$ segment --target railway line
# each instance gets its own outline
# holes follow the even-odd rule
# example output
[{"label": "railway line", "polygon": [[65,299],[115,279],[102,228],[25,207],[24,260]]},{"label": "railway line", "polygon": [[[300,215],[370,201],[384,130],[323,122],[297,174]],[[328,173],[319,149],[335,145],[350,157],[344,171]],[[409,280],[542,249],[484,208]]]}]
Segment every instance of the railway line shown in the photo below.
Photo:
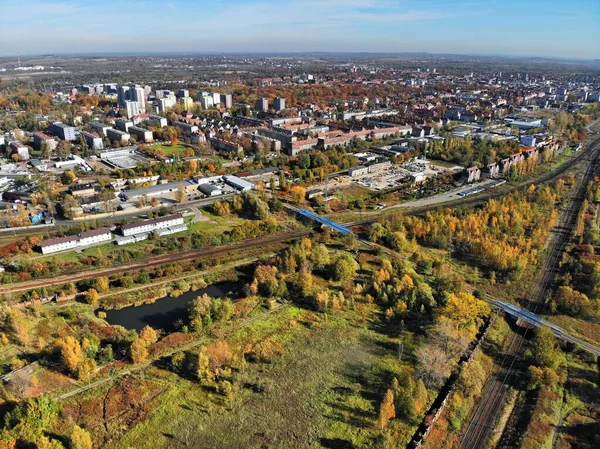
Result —
[{"label": "railway line", "polygon": [[[25,282],[16,283],[0,287],[0,295],[10,293],[17,293],[45,287],[50,287],[100,276],[108,276],[121,273],[125,270],[132,271],[159,266],[165,264],[202,257],[211,257],[221,255],[236,250],[299,238],[309,235],[310,231],[306,230],[299,230],[294,232],[251,239],[227,246],[185,251],[176,254],[159,256],[135,263],[123,266],[98,270],[91,270],[73,274],[67,274],[49,279],[30,280]],[[525,188],[532,183],[537,185],[551,182],[559,178],[584,159],[591,153],[595,153],[600,145],[600,136],[588,146],[556,169],[538,178],[534,182],[521,186],[516,186],[507,191],[495,191],[474,197],[466,197],[456,202],[438,204],[401,211],[405,214],[417,215],[444,207],[453,207],[474,205],[482,203],[491,199],[503,196],[515,190]],[[353,226],[366,225],[379,221],[382,217],[378,216],[366,218],[343,224],[349,227]],[[25,230],[30,233],[31,229]]]},{"label": "railway line", "polygon": [[120,274],[126,271],[134,271],[201,257],[213,257],[223,255],[233,251],[277,243],[306,236],[310,234],[310,230],[300,230],[293,232],[264,236],[246,240],[237,243],[224,246],[206,248],[195,250],[189,250],[174,254],[154,257],[138,262],[122,266],[97,270],[93,270],[85,271],[73,274],[67,274],[49,279],[30,280],[25,282],[16,283],[0,287],[0,294],[14,293],[31,290],[38,288],[55,286],[101,276],[109,276],[115,274]]},{"label": "railway line", "polygon": [[[530,331],[529,327],[522,333],[514,333],[507,349],[500,362],[498,372],[486,383],[481,397],[465,432],[461,436],[459,449],[475,449],[486,447],[493,431],[501,410],[501,406],[505,401],[508,394],[508,383],[516,373],[515,365],[521,356],[523,346]],[[534,314],[542,304],[552,285],[556,268],[563,252],[570,239],[571,232],[575,225],[580,208],[585,196],[587,185],[593,176],[600,152],[600,139],[596,139],[590,152],[585,154],[585,158],[578,159],[588,161],[585,172],[567,206],[559,217],[553,231],[547,247],[547,256],[542,267],[540,276],[535,287],[530,294],[529,301],[531,305],[531,310]]]}]

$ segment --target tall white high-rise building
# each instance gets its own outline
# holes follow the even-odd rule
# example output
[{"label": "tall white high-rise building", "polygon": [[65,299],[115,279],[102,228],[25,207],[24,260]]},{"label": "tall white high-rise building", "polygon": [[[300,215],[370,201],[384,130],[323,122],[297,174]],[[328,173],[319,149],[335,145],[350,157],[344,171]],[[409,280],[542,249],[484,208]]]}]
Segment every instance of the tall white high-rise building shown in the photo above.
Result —
[{"label": "tall white high-rise building", "polygon": [[230,109],[232,106],[232,95],[230,94],[221,94],[220,97],[220,102],[225,108]]},{"label": "tall white high-rise building", "polygon": [[146,105],[146,97],[144,88],[143,88],[139,86],[136,86],[130,89],[131,95],[131,100],[138,102],[138,106],[140,113],[145,113]]},{"label": "tall white high-rise building", "polygon": [[285,98],[276,98],[274,102],[274,108],[276,111],[280,111],[286,108],[285,102]]},{"label": "tall white high-rise building", "polygon": [[213,96],[209,94],[207,95],[202,95],[199,100],[203,108],[206,109],[213,108],[214,104]]},{"label": "tall white high-rise building", "polygon": [[132,117],[140,114],[139,104],[137,101],[127,100],[126,99],[124,106],[122,106],[126,109],[128,118],[132,118]]},{"label": "tall white high-rise building", "polygon": [[130,94],[129,90],[130,90],[129,86],[119,86],[117,90],[118,99],[118,103],[119,107],[124,107],[125,105],[125,101],[130,100],[131,100]]},{"label": "tall white high-rise building", "polygon": [[171,93],[162,98],[160,98],[158,104],[159,108],[159,112],[163,113],[164,112],[168,109],[173,107],[176,103],[177,100],[175,96]]}]

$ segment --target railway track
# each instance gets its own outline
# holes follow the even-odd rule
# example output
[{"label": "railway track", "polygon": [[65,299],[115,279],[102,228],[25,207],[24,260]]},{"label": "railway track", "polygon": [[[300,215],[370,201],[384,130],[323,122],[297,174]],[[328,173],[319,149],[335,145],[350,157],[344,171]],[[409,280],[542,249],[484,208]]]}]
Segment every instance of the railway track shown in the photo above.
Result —
[{"label": "railway track", "polygon": [[179,253],[151,258],[145,260],[140,262],[117,267],[97,270],[91,270],[73,274],[68,274],[49,279],[31,280],[0,287],[0,294],[14,293],[32,290],[38,288],[55,286],[101,276],[108,276],[125,272],[130,272],[176,262],[203,257],[212,257],[226,254],[232,251],[277,243],[306,236],[310,234],[310,230],[300,230],[298,231],[272,235],[245,240],[234,244],[223,246],[184,251]]},{"label": "railway track", "polygon": [[[486,447],[493,431],[501,410],[501,406],[506,400],[508,393],[508,383],[516,374],[515,365],[522,355],[522,348],[531,329],[527,328],[523,333],[514,333],[507,349],[502,358],[498,372],[486,383],[482,395],[470,421],[467,429],[461,438],[459,449],[477,449]],[[570,239],[572,229],[575,225],[580,208],[585,196],[587,186],[593,175],[600,152],[600,139],[595,139],[593,150],[578,161],[586,159],[588,163],[584,175],[571,198],[568,205],[560,216],[553,230],[548,245],[548,254],[542,267],[540,276],[535,288],[531,291],[529,300],[533,314],[542,305],[552,286],[555,271],[564,250]]]},{"label": "railway track", "polygon": [[[100,276],[108,276],[126,271],[132,271],[159,266],[163,264],[192,259],[203,256],[210,257],[227,253],[230,251],[303,237],[309,235],[310,231],[301,230],[296,232],[257,238],[226,246],[185,251],[171,255],[160,256],[124,266],[99,270],[93,270],[72,274],[66,274],[50,279],[31,280],[26,282],[16,283],[0,287],[0,295],[10,293],[17,293],[45,287],[50,287]],[[515,190],[526,188],[530,184],[542,184],[554,181],[562,176],[590,153],[594,153],[596,147],[600,145],[600,136],[588,147],[593,150],[584,149],[558,168],[538,178],[534,182],[521,186],[516,186],[508,191],[492,192],[488,194],[462,200],[450,204],[444,203],[401,211],[405,214],[417,215],[444,207],[468,206],[482,203],[491,199],[503,196]],[[349,226],[367,225],[381,220],[382,216],[371,217],[343,224]]]}]

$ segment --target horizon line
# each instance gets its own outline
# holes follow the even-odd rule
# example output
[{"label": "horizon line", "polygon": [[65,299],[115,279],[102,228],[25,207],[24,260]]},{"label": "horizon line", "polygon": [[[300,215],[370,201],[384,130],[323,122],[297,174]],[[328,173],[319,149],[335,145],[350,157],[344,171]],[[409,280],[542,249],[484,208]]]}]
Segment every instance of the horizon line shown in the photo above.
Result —
[{"label": "horizon line", "polygon": [[600,57],[594,58],[581,58],[560,56],[527,55],[491,53],[450,53],[446,52],[440,53],[421,51],[386,52],[364,51],[312,51],[309,50],[305,51],[106,51],[84,52],[67,52],[11,54],[0,55],[0,58],[16,58],[53,57],[60,56],[65,57],[88,56],[116,56],[123,55],[134,56],[157,55],[176,55],[180,56],[185,55],[309,55],[313,54],[320,55],[409,55],[446,56],[461,57],[475,57],[494,58],[517,59],[532,58],[559,61],[572,61],[596,63],[600,61]]}]

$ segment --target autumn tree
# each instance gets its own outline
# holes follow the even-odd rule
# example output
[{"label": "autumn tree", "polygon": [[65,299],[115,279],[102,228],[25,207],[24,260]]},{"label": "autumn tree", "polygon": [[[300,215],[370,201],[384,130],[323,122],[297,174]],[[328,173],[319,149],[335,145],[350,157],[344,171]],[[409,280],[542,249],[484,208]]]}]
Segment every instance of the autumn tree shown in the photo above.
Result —
[{"label": "autumn tree", "polygon": [[443,316],[450,320],[447,327],[455,326],[466,338],[473,339],[477,333],[479,328],[483,324],[484,318],[490,314],[490,308],[488,304],[481,300],[476,298],[471,294],[467,292],[461,292],[457,294],[452,293],[448,295],[446,304],[438,310],[438,316]]},{"label": "autumn tree", "polygon": [[173,127],[171,126],[167,128],[167,134],[172,146],[176,146],[179,142],[179,138],[177,130]]},{"label": "autumn tree", "polygon": [[93,376],[96,371],[97,366],[95,360],[90,358],[85,358],[79,365],[77,369],[77,378],[84,381],[89,380]]},{"label": "autumn tree", "polygon": [[158,342],[158,335],[157,331],[148,325],[147,325],[141,330],[140,334],[140,338],[144,341],[149,345],[154,344],[157,340]]},{"label": "autumn tree", "polygon": [[109,282],[107,277],[101,276],[97,277],[94,283],[95,289],[99,292],[104,292],[108,290],[109,286]]},{"label": "autumn tree", "polygon": [[61,176],[61,182],[65,185],[69,185],[74,182],[77,177],[74,171],[72,170],[65,170]]},{"label": "autumn tree", "polygon": [[[37,442],[36,449],[64,449],[63,445],[60,441],[56,439],[52,439],[44,435],[42,435]],[[6,448],[4,447],[2,442],[0,442],[0,449]],[[15,446],[11,446],[14,448]]]},{"label": "autumn tree", "polygon": [[183,203],[185,200],[186,196],[185,187],[180,185],[177,190],[175,194],[175,198],[178,203]]},{"label": "autumn tree", "polygon": [[419,371],[420,377],[423,378],[427,385],[437,385],[450,374],[451,366],[451,361],[447,354],[438,346],[431,344],[424,344],[416,352],[417,364]]},{"label": "autumn tree", "polygon": [[132,362],[136,364],[141,363],[146,361],[148,354],[147,342],[141,338],[137,337],[133,341],[130,346],[130,355]]},{"label": "autumn tree", "polygon": [[90,433],[86,430],[82,428],[77,425],[75,425],[71,433],[70,437],[71,449],[92,449],[93,447],[92,439]]},{"label": "autumn tree", "polygon": [[534,390],[538,389],[543,386],[548,387],[552,387],[559,383],[559,378],[555,371],[551,368],[547,367],[543,368],[532,365],[528,367],[529,372],[530,380],[527,386],[528,390]]},{"label": "autumn tree", "polygon": [[61,337],[56,340],[55,345],[59,353],[60,360],[69,373],[73,374],[77,374],[78,367],[85,357],[81,349],[81,346],[78,340],[71,336],[64,336],[66,337]]},{"label": "autumn tree", "polygon": [[93,288],[91,288],[87,291],[86,298],[86,302],[94,307],[98,305],[99,299],[99,294],[97,290]]},{"label": "autumn tree", "polygon": [[379,409],[378,418],[378,426],[382,429],[386,428],[390,420],[396,416],[394,404],[394,396],[392,390],[388,389],[385,394]]},{"label": "autumn tree", "polygon": [[300,186],[294,185],[289,189],[289,193],[292,200],[299,204],[303,204],[305,200],[306,196],[306,189]]}]

